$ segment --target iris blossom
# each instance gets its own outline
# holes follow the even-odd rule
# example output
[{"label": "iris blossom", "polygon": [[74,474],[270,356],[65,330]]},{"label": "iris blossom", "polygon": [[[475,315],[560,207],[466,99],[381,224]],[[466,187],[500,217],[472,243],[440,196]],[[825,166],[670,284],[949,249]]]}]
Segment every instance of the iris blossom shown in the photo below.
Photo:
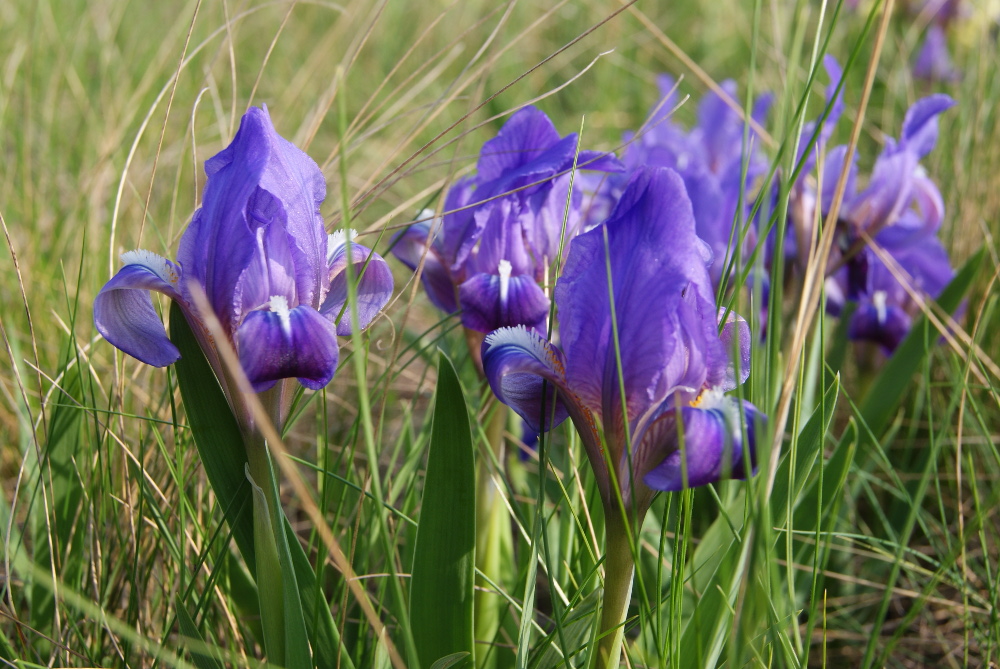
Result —
[{"label": "iris blossom", "polygon": [[[837,244],[833,258],[838,268],[826,281],[828,312],[839,314],[847,300],[858,302],[859,306],[848,327],[851,338],[877,341],[890,354],[909,330],[911,318],[919,308],[910,291],[936,297],[954,275],[937,235],[945,214],[942,195],[919,161],[933,149],[938,135],[937,116],[955,104],[949,96],[938,94],[922,99],[909,109],[904,119],[901,138],[898,142],[890,138],[875,164],[867,188],[855,193],[852,180],[845,195]],[[891,257],[896,271],[891,271],[865,240],[870,239]],[[906,290],[899,282],[904,277],[911,290]]]},{"label": "iris blossom", "polygon": [[920,24],[929,23],[913,65],[913,74],[916,78],[934,82],[947,82],[952,83],[962,79],[962,71],[953,65],[947,43],[947,32],[951,26],[969,14],[968,9],[961,0],[915,0],[907,4],[908,13]]},{"label": "iris blossom", "polygon": [[671,491],[711,483],[727,477],[742,478],[754,468],[754,432],[759,413],[751,404],[723,394],[744,382],[749,372],[750,332],[744,320],[731,313],[722,327],[705,261],[703,242],[695,235],[695,218],[680,175],[670,169],[639,169],[629,182],[609,220],[575,239],[555,291],[559,321],[560,347],[524,327],[500,329],[487,336],[483,348],[484,369],[493,391],[534,429],[544,431],[571,417],[580,433],[608,513],[619,513],[614,490],[620,489],[625,510],[636,510],[640,522],[656,491]]},{"label": "iris blossom", "polygon": [[928,81],[953,82],[961,81],[962,75],[961,71],[953,65],[948,48],[946,35],[943,28],[935,23],[930,25],[924,37],[923,43],[917,54],[913,67],[913,73],[914,77]]},{"label": "iris blossom", "polygon": [[164,293],[180,306],[232,404],[235,399],[214,341],[195,306],[193,290],[203,291],[255,391],[264,392],[283,379],[296,378],[307,388],[320,389],[332,379],[338,363],[337,335],[351,334],[351,315],[340,316],[347,299],[346,268],[350,261],[358,279],[358,326],[365,328],[387,302],[392,292],[392,276],[383,258],[359,244],[347,244],[343,233],[327,235],[319,209],[327,191],[323,175],[313,159],[276,133],[266,109],[248,109],[231,144],[206,162],[207,183],[201,208],[196,211],[182,238],[176,263],[145,250],[123,253],[123,267],[101,290],[94,303],[94,321],[99,332],[117,348],[150,365],[165,366],[180,358],[153,305],[149,291]]},{"label": "iris blossom", "polygon": [[446,313],[460,311],[464,327],[483,334],[500,327],[518,325],[543,330],[550,302],[541,287],[550,263],[555,259],[563,232],[568,239],[576,233],[581,219],[579,211],[582,195],[573,193],[564,232],[563,225],[574,157],[580,169],[614,171],[623,169],[615,157],[592,151],[577,151],[577,134],[561,137],[546,115],[532,106],[515,113],[497,135],[482,146],[475,176],[458,181],[445,196],[443,221],[417,222],[396,238],[392,253],[414,271],[427,252],[421,277],[431,302]]},{"label": "iris blossom", "polygon": [[606,548],[604,590],[597,655],[599,666],[618,666],[625,618],[632,590],[634,537],[657,490],[670,491],[711,483],[727,477],[743,478],[755,468],[755,433],[761,414],[748,402],[724,395],[748,378],[750,333],[746,322],[731,313],[719,329],[722,314],[717,310],[705,259],[704,243],[695,235],[695,216],[681,176],[667,168],[641,168],[631,177],[607,222],[575,238],[554,294],[559,318],[560,347],[525,327],[499,329],[486,337],[483,346],[484,372],[497,398],[514,409],[535,431],[549,430],[570,416],[580,434],[600,491],[605,512]]},{"label": "iris blossom", "polygon": [[891,270],[882,259],[867,251],[870,255],[863,288],[857,295],[858,305],[849,323],[848,335],[851,339],[869,341],[879,344],[885,352],[892,353],[911,329],[913,316],[920,311],[919,302],[913,295],[927,294],[933,296],[938,296],[954,275],[946,252],[936,237],[929,236],[915,243],[892,249],[889,253],[893,266]]},{"label": "iris blossom", "polygon": [[[622,158],[627,171],[625,175],[613,175],[598,186],[590,204],[591,220],[596,223],[606,217],[632,173],[645,167],[667,167],[676,171],[683,179],[693,207],[697,233],[710,247],[714,256],[710,271],[713,281],[718,284],[734,243],[741,235],[742,229],[734,229],[734,224],[742,224],[749,213],[754,189],[767,170],[767,161],[759,150],[759,136],[751,129],[749,143],[744,151],[743,137],[745,124],[743,116],[715,91],[708,92],[699,103],[697,113],[698,123],[688,132],[670,118],[678,101],[674,79],[662,74],[657,81],[661,97],[639,134],[627,133],[622,137],[627,145]],[[750,117],[757,126],[764,124],[773,96],[763,95],[755,103]],[[731,100],[738,95],[736,82],[727,79],[720,86]],[[756,244],[755,230],[750,229],[744,241],[744,250],[747,254]],[[587,174],[584,179],[591,184],[598,178]],[[747,164],[745,178],[742,172],[745,155]]]}]

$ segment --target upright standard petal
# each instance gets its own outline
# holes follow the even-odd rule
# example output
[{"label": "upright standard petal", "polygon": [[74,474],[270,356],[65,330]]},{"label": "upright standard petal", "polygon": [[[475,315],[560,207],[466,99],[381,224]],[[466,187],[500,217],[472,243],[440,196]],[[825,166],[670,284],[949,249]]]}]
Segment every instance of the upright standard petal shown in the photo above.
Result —
[{"label": "upright standard petal", "polygon": [[938,136],[938,125],[937,116],[957,104],[950,96],[943,94],[935,94],[919,100],[908,109],[903,122],[900,147],[912,152],[919,158],[925,157],[934,147]]},{"label": "upright standard petal", "polygon": [[[206,163],[207,183],[202,204],[182,238],[178,258],[187,276],[203,286],[216,314],[228,332],[234,332],[244,316],[273,294],[282,294],[296,304],[302,303],[317,307],[326,287],[326,235],[318,209],[325,194],[325,183],[318,167],[307,155],[276,134],[266,110],[251,108],[245,114],[233,142]],[[284,281],[278,275],[288,275],[289,287],[270,291],[263,288],[273,281]],[[267,254],[271,246],[282,234],[284,251]],[[266,248],[262,250],[261,239],[267,237]]]},{"label": "upright standard petal", "polygon": [[317,307],[324,296],[323,292],[327,284],[327,238],[320,207],[326,195],[326,182],[317,164],[304,152],[276,132],[266,108],[259,110],[252,108],[246,114],[260,117],[269,146],[269,158],[261,177],[260,186],[280,199],[287,218],[287,229],[293,253],[298,303]]},{"label": "upright standard petal", "polygon": [[552,122],[545,113],[532,106],[517,111],[504,125],[495,138],[488,141],[483,145],[477,165],[478,178],[483,183],[493,181],[519,170],[532,163],[562,139]]},{"label": "upright standard petal", "polygon": [[806,124],[800,136],[798,161],[809,146],[814,134],[816,135],[816,143],[804,162],[800,174],[804,176],[810,172],[815,165],[816,157],[825,150],[825,146],[833,132],[844,110],[843,89],[840,85],[843,78],[843,71],[837,60],[832,55],[826,55],[823,62],[829,81],[828,85],[825,90],[828,110],[824,110],[825,116]]},{"label": "upright standard petal", "polygon": [[962,77],[962,72],[953,65],[948,49],[946,36],[940,25],[932,24],[928,29],[913,65],[913,77],[929,81],[948,82],[958,82]]},{"label": "upright standard petal", "polygon": [[334,324],[310,306],[302,305],[290,310],[284,298],[275,295],[266,309],[257,310],[248,315],[237,332],[237,346],[241,365],[256,392],[267,390],[279,380],[294,377],[305,387],[315,390],[322,388],[333,378],[338,362],[337,332]]},{"label": "upright standard petal", "polygon": [[267,159],[265,132],[260,117],[255,114],[245,116],[232,142],[205,163],[205,171],[209,179],[205,188],[202,207],[197,211],[181,239],[178,258],[188,278],[202,285],[216,313],[227,328],[233,325],[232,300],[240,274],[250,261],[254,250],[253,236],[246,226],[245,205],[259,184]]},{"label": "upright standard petal", "polygon": [[[705,150],[709,169],[716,174],[721,174],[735,157],[737,160],[741,152],[743,124],[738,114],[729,106],[729,102],[713,90],[704,96],[698,105],[698,126],[695,132],[699,135]],[[735,80],[722,81],[721,88],[730,101],[737,97],[737,86]]]},{"label": "upright standard petal", "polygon": [[711,297],[711,285],[703,260],[701,242],[696,238],[694,216],[681,179],[673,170],[643,168],[634,174],[608,222],[574,239],[565,270],[554,291],[560,320],[560,335],[567,359],[567,381],[589,407],[602,413],[606,421],[614,413],[621,414],[616,355],[612,329],[611,294],[613,295],[629,421],[664,399],[687,370],[669,369],[678,356],[677,309],[687,289]]},{"label": "upright standard petal", "polygon": [[182,302],[177,287],[180,277],[180,269],[168,260],[148,251],[132,251],[122,255],[123,268],[99,291],[94,303],[94,323],[98,331],[109,343],[146,364],[161,367],[174,363],[181,355],[168,337],[160,317],[153,305],[148,291],[157,291]]}]

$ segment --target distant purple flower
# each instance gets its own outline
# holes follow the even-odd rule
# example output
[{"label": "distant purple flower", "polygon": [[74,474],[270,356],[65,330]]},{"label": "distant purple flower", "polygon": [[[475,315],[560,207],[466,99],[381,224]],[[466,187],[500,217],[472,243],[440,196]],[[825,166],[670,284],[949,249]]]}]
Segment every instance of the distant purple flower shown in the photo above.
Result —
[{"label": "distant purple flower", "polygon": [[937,116],[955,104],[947,95],[933,95],[917,102],[908,111],[904,119],[901,139],[897,142],[889,138],[883,151],[877,159],[867,186],[862,192],[855,192],[852,182],[846,192],[832,261],[842,265],[826,282],[828,312],[838,315],[847,299],[860,303],[849,328],[852,338],[877,341],[890,353],[908,330],[916,305],[905,289],[871,249],[865,247],[865,235],[886,251],[905,272],[913,289],[936,297],[953,275],[947,256],[936,237],[944,216],[944,203],[939,190],[919,162],[935,145],[938,133]]},{"label": "distant purple flower", "polygon": [[[396,237],[392,253],[413,270],[427,251],[421,279],[432,303],[447,313],[460,310],[464,327],[484,333],[500,327],[518,325],[543,330],[549,309],[549,300],[540,287],[550,263],[555,260],[559,246],[577,143],[576,133],[561,137],[544,112],[530,106],[513,115],[494,138],[485,143],[480,153],[476,176],[458,181],[445,196],[443,221],[416,223]],[[577,160],[580,170],[620,171],[622,167],[615,157],[592,151],[580,151]],[[565,230],[567,240],[578,232],[582,195],[574,189]]]},{"label": "distant purple flower", "polygon": [[923,43],[914,62],[913,71],[914,77],[928,81],[955,82],[961,79],[961,71],[953,66],[949,52],[944,30],[939,24],[932,24],[925,34]]},{"label": "distant purple flower", "polygon": [[[723,394],[741,384],[748,376],[750,335],[746,322],[731,313],[719,334],[720,317],[695,228],[694,214],[681,177],[669,168],[641,168],[632,176],[608,221],[576,238],[555,291],[561,347],[524,328],[503,328],[488,335],[483,346],[484,369],[493,391],[535,430],[544,431],[571,417],[580,433],[606,505],[613,503],[612,473],[618,482],[626,510],[634,503],[641,519],[656,490],[674,491],[727,478],[742,478],[755,467],[755,431],[762,416],[752,404]],[[622,377],[619,373],[612,323],[617,327]]]},{"label": "distant purple flower", "polygon": [[[644,167],[667,167],[676,171],[682,178],[693,207],[697,233],[714,255],[709,269],[714,283],[718,283],[728,258],[743,232],[742,228],[734,229],[734,223],[744,224],[761,178],[767,170],[767,162],[759,150],[760,139],[755,130],[749,132],[749,145],[744,152],[743,138],[746,121],[724,98],[714,91],[707,92],[698,105],[698,123],[688,132],[669,118],[677,102],[674,79],[662,74],[657,81],[661,97],[640,133],[626,133],[624,139],[628,144],[622,157],[627,171],[625,175],[613,175],[598,185],[594,176],[586,177],[585,183],[597,191],[591,196],[592,221],[604,220],[632,173]],[[756,102],[749,117],[758,125],[763,125],[773,96],[763,95]],[[751,226],[744,241],[744,256],[756,246],[756,232]],[[737,87],[734,81],[726,80],[720,86],[731,101],[737,98]],[[743,156],[747,155],[746,178],[742,178]],[[743,209],[737,212],[742,197]]]},{"label": "distant purple flower", "polygon": [[149,291],[161,292],[179,304],[225,388],[226,378],[214,343],[195,309],[190,286],[197,284],[206,295],[256,392],[265,391],[281,379],[296,378],[307,388],[320,389],[332,379],[338,363],[337,336],[351,333],[350,314],[336,322],[347,299],[346,266],[352,262],[358,281],[359,327],[367,327],[392,294],[392,277],[383,259],[362,245],[352,244],[349,260],[343,232],[327,236],[319,209],[327,188],[318,166],[304,153],[275,132],[266,109],[249,108],[232,143],[206,162],[207,183],[201,208],[196,211],[181,240],[177,264],[142,249],[122,254],[123,267],[102,289],[94,301],[94,319],[97,329],[113,346],[153,366],[166,366],[179,358],[152,303]]},{"label": "distant purple flower", "polygon": [[850,339],[877,342],[886,353],[892,353],[909,331],[914,317],[921,309],[914,295],[938,296],[954,275],[946,252],[935,236],[924,236],[915,244],[888,252],[900,278],[868,248],[863,253],[868,254],[865,288],[857,294],[858,305],[849,324],[848,335]]}]

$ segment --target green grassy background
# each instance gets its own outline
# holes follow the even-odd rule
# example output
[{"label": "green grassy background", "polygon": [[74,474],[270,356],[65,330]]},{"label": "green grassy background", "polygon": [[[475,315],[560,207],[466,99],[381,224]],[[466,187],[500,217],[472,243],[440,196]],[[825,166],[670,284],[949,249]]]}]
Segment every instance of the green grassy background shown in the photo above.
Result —
[{"label": "green grassy background", "polygon": [[[0,661],[56,666],[177,666],[192,660],[177,617],[186,615],[235,667],[260,656],[260,636],[247,602],[255,596],[201,470],[172,375],[123,356],[97,336],[90,319],[93,296],[118,267],[118,254],[140,246],[171,258],[204,186],[203,162],[228,142],[247,104],[267,104],[278,130],[320,162],[330,188],[323,210],[331,229],[342,219],[341,176],[346,174],[353,226],[375,234],[405,225],[455,175],[472,169],[479,148],[512,109],[536,98],[563,134],[582,128],[586,148],[615,149],[656,100],[655,74],[684,75],[681,92],[693,96],[676,114],[688,126],[705,86],[660,39],[661,32],[715,81],[728,78],[778,95],[767,130],[777,143],[797,135],[796,105],[806,90],[817,35],[841,62],[857,53],[845,94],[848,111],[834,139],[845,143],[858,108],[876,28],[863,37],[870,2],[854,13],[810,2],[639,3],[628,9],[615,2],[189,2],[45,1],[0,3],[0,207],[6,242],[0,269],[0,455],[3,600],[0,604]],[[996,285],[1000,204],[999,84],[995,2],[977,5],[952,36],[962,82],[935,86],[912,80],[908,68],[925,25],[899,11],[889,26],[858,148],[863,174],[912,101],[935,90],[949,92],[960,104],[942,116],[939,146],[923,163],[944,194],[947,214],[942,235],[957,267],[982,248],[986,257],[973,281],[963,325],[980,348],[938,346],[892,389],[902,400],[872,432],[863,408],[883,362],[876,351],[851,345],[843,362],[829,349],[837,323],[821,319],[811,331],[784,444],[786,470],[771,496],[761,483],[727,483],[690,493],[661,495],[647,519],[635,609],[643,631],[626,634],[632,666],[984,666],[996,661],[1000,476]],[[301,397],[299,418],[285,439],[318,504],[393,635],[408,611],[392,597],[388,574],[409,572],[423,478],[436,345],[455,358],[476,425],[486,423],[488,389],[477,379],[459,332],[431,308],[392,260],[398,295],[357,352],[344,341],[343,370],[324,392]],[[531,645],[537,667],[576,648],[574,617],[593,605],[596,500],[583,455],[568,428],[555,435],[544,489],[546,523]],[[504,591],[516,605],[524,593],[535,496],[540,483],[534,466],[513,464],[498,473],[505,483],[516,542]],[[322,574],[334,615],[357,667],[385,663],[384,647],[333,566]],[[755,352],[752,400],[771,415],[787,363],[788,338]],[[373,465],[366,453],[356,398],[362,392],[372,399],[388,524],[365,494]],[[297,497],[285,490],[285,511],[319,564],[327,556]],[[513,603],[501,635],[485,645],[501,667],[512,661],[520,614]],[[842,374],[838,402],[823,404],[826,361]],[[349,362],[358,353],[367,356],[369,379],[359,388]],[[786,333],[793,329],[795,290],[788,290]],[[804,118],[820,110],[821,75]],[[346,109],[347,137],[338,132],[340,108]]]}]

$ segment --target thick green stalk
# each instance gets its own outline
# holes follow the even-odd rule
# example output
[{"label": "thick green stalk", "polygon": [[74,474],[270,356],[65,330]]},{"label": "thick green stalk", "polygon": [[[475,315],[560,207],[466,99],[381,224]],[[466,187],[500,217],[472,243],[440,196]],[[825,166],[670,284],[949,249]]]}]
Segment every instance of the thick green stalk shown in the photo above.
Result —
[{"label": "thick green stalk", "polygon": [[631,596],[635,563],[624,518],[619,508],[606,510],[606,547],[604,592],[602,604],[597,653],[593,656],[592,669],[606,669],[617,668],[620,663],[625,621]]},{"label": "thick green stalk", "polygon": [[264,631],[264,643],[269,662],[283,666],[285,657],[284,583],[276,541],[275,527],[281,527],[272,498],[272,491],[275,484],[265,441],[258,432],[245,438],[248,461],[248,472],[253,489],[254,511],[254,546],[257,568],[256,581],[258,586],[262,627]]}]

